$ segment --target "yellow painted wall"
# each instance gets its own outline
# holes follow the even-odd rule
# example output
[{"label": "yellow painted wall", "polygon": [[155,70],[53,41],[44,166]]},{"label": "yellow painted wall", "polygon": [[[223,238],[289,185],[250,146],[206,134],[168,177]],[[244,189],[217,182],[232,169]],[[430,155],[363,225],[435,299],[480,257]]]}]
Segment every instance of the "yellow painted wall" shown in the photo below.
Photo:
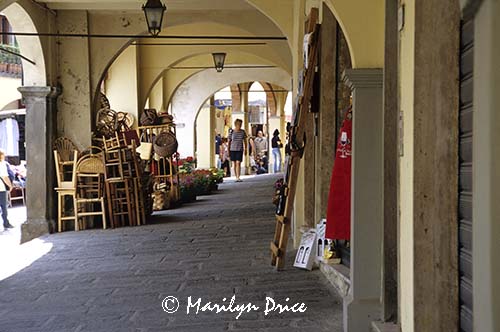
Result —
[{"label": "yellow painted wall", "polygon": [[351,54],[353,68],[382,68],[384,63],[384,39],[385,17],[385,0],[359,0],[355,1],[349,0],[324,0],[323,2],[328,5],[334,14],[342,29],[347,39]]},{"label": "yellow painted wall", "polygon": [[21,94],[16,89],[22,85],[21,79],[6,77],[0,77],[0,91],[2,92],[0,95],[0,110],[2,109],[10,103],[21,98]]},{"label": "yellow painted wall", "polygon": [[414,26],[415,8],[415,0],[405,0],[405,26],[400,35],[401,41],[400,72],[400,83],[401,109],[403,113],[404,125],[403,133],[404,135],[404,155],[400,159],[400,242],[400,259],[399,263],[400,269],[400,293],[401,323],[402,331],[407,332],[414,332],[414,317],[413,312],[414,292],[413,263],[414,259],[413,242],[413,171],[414,173],[413,160],[414,150],[413,145],[414,113],[413,109],[414,101],[414,40],[415,30]]},{"label": "yellow painted wall", "polygon": [[163,111],[165,107],[164,108],[163,99],[163,77],[158,80],[158,81],[154,86],[149,96],[149,108],[153,108],[157,110],[158,111]]},{"label": "yellow painted wall", "polygon": [[108,72],[108,78],[105,85],[106,87],[106,95],[110,102],[111,108],[116,111],[120,111],[133,114],[136,119],[138,118],[138,107],[137,62],[137,46],[130,46],[120,55],[110,68]]},{"label": "yellow painted wall", "polygon": [[[278,27],[282,32],[285,35],[290,39],[293,35],[294,23],[294,7],[291,3],[295,4],[297,1],[291,0],[275,0],[271,1],[267,0],[247,0],[247,2],[253,5],[253,6],[261,11],[271,19]],[[289,40],[290,43],[293,43],[293,40]]]}]

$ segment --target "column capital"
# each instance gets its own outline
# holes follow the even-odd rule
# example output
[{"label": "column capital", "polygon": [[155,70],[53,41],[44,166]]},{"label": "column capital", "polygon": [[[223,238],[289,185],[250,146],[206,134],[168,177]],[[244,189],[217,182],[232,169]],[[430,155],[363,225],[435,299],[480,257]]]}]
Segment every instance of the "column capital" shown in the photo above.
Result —
[{"label": "column capital", "polygon": [[46,100],[46,98],[56,98],[60,95],[62,91],[60,87],[42,86],[23,86],[18,88],[18,91],[22,94],[22,98],[25,100],[29,99],[33,103]]},{"label": "column capital", "polygon": [[18,91],[25,97],[45,98],[46,97],[51,93],[53,88],[49,86],[22,86],[18,88]]},{"label": "column capital", "polygon": [[369,69],[362,68],[360,69],[346,69],[343,74],[343,80],[351,89],[358,88],[383,88],[383,69],[379,68]]}]

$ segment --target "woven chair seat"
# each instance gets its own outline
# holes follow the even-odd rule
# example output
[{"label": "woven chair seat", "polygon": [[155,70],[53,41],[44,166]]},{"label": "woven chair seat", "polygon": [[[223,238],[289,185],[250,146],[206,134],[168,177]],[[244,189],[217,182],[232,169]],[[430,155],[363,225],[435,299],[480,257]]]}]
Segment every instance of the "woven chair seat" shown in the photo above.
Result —
[{"label": "woven chair seat", "polygon": [[79,161],[76,168],[77,173],[80,177],[83,173],[83,175],[96,174],[104,174],[105,170],[104,164],[103,160],[99,157],[94,155],[87,155],[83,157],[79,160]]}]

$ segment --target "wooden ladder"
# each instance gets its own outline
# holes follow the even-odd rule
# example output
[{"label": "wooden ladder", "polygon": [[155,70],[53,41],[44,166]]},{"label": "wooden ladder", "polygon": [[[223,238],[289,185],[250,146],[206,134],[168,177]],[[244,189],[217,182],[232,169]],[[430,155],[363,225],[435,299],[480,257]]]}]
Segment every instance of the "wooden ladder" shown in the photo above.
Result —
[{"label": "wooden ladder", "polygon": [[290,149],[290,154],[285,168],[284,181],[276,214],[276,223],[274,239],[271,243],[272,260],[271,264],[278,270],[282,270],[284,268],[287,245],[290,232],[290,223],[292,215],[300,163],[306,143],[305,128],[307,124],[307,117],[313,93],[313,86],[316,70],[319,46],[319,41],[320,25],[316,23],[318,19],[318,11],[316,7],[311,10],[307,24],[307,33],[312,33],[312,37],[307,68],[303,72],[303,85],[302,94],[299,90],[298,102],[295,108],[290,128],[288,129],[289,135],[288,145]]}]

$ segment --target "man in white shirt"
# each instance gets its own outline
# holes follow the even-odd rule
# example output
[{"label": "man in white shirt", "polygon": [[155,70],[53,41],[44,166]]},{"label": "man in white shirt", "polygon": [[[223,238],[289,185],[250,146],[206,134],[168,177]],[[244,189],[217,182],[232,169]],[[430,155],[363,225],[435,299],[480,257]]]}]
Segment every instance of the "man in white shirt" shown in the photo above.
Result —
[{"label": "man in white shirt", "polygon": [[0,149],[0,205],[2,216],[4,229],[13,228],[8,219],[7,198],[8,193],[13,187],[12,183],[8,175],[7,164],[5,160],[5,152]]}]

